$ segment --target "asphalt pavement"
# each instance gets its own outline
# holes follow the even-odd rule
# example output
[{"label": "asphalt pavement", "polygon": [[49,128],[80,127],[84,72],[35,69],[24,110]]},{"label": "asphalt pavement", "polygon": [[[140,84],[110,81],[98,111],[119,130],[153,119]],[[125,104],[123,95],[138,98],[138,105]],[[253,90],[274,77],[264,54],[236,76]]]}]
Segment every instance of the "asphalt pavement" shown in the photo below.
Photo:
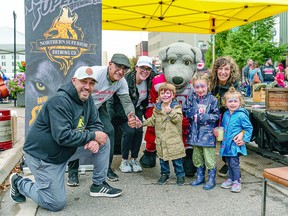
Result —
[{"label": "asphalt pavement", "polygon": [[[117,182],[109,182],[112,186],[120,188],[124,191],[120,197],[114,198],[93,198],[89,196],[89,188],[91,184],[91,171],[87,170],[80,175],[80,186],[74,188],[66,187],[67,199],[67,205],[65,209],[59,212],[50,212],[39,207],[29,199],[25,203],[19,204],[15,204],[10,200],[9,193],[9,187],[0,193],[1,200],[0,207],[0,215],[15,216],[30,216],[34,215],[38,216],[57,215],[95,215],[106,216],[115,215],[120,216],[135,215],[144,216],[148,215],[154,216],[159,215],[168,216],[176,215],[180,216],[193,215],[205,216],[244,215],[248,216],[256,215],[260,215],[261,209],[262,179],[262,172],[264,168],[280,167],[285,165],[270,159],[274,157],[279,159],[277,161],[287,161],[287,156],[282,156],[276,153],[272,153],[267,150],[261,150],[272,156],[269,158],[257,154],[254,150],[258,147],[252,142],[249,147],[248,156],[241,158],[242,189],[240,193],[231,193],[229,189],[223,189],[219,186],[226,179],[221,177],[217,177],[217,184],[215,188],[209,191],[203,191],[202,186],[192,187],[188,183],[195,178],[186,178],[186,184],[183,186],[176,186],[176,178],[172,171],[170,181],[165,185],[158,185],[157,181],[160,176],[159,160],[156,167],[148,169],[143,168],[143,172],[139,173],[122,173],[119,169],[121,159],[121,155],[115,155],[113,163],[113,167],[121,180]],[[6,108],[16,110],[18,115],[18,141],[13,148],[0,153],[0,180],[7,178],[12,169],[21,157],[21,151],[24,141],[24,132],[25,108],[15,107],[11,104],[0,104],[0,109]],[[281,216],[288,215],[288,192],[287,188],[280,187],[270,183],[267,190],[267,216]],[[217,160],[218,167],[222,167],[222,161],[218,155]],[[29,174],[25,174],[29,177],[34,178]],[[144,142],[141,148],[144,149]]]}]

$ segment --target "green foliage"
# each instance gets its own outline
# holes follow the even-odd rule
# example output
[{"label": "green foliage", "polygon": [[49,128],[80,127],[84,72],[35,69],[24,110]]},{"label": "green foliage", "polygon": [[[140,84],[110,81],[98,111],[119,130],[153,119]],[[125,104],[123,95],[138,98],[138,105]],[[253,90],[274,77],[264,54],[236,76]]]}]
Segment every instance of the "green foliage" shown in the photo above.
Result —
[{"label": "green foliage", "polygon": [[[274,63],[274,61],[279,61],[283,60],[283,55],[288,47],[288,45],[279,46],[273,41],[274,27],[274,17],[270,17],[265,19],[244,25],[231,30],[216,34],[215,53],[215,58],[224,55],[229,55],[233,57],[237,63],[240,69],[246,65],[248,57],[259,63],[259,65],[263,64],[265,58],[270,57]],[[210,44],[210,48],[206,53],[205,58],[208,65],[212,60],[212,44]]]}]

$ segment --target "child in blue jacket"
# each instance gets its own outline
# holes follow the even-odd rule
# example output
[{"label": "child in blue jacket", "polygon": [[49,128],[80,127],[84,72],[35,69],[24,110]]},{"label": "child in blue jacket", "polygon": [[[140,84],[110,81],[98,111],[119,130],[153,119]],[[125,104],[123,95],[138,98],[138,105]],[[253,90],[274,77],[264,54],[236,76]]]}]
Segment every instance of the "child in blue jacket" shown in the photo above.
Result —
[{"label": "child in blue jacket", "polygon": [[[196,186],[204,184],[203,189],[208,190],[214,188],[216,184],[215,180],[216,176],[216,161],[215,150],[216,144],[215,137],[213,133],[213,128],[215,127],[215,123],[219,118],[218,100],[208,91],[209,78],[207,74],[198,72],[193,76],[192,81],[194,87],[194,91],[189,94],[183,109],[184,114],[189,120],[189,132],[187,138],[187,144],[193,146],[193,155],[192,157],[194,165],[197,167],[197,175],[196,180],[191,182],[191,186]],[[205,166],[208,170],[209,178],[205,184]]]},{"label": "child in blue jacket", "polygon": [[[249,118],[249,114],[247,110],[242,107],[244,103],[242,96],[234,87],[230,87],[223,97],[223,105],[229,109],[224,113],[221,125],[224,129],[224,137],[220,147],[220,156],[224,156],[228,164],[229,172],[229,177],[225,182],[221,184],[221,187],[227,189],[231,188],[231,192],[240,192],[241,188],[241,184],[240,179],[241,175],[240,170],[239,155],[247,155],[247,151],[245,143],[250,142],[252,134],[253,128]],[[242,130],[244,133],[242,141],[239,143],[237,145],[233,139],[236,135],[240,133]],[[214,134],[217,138],[218,134],[214,129]]]}]

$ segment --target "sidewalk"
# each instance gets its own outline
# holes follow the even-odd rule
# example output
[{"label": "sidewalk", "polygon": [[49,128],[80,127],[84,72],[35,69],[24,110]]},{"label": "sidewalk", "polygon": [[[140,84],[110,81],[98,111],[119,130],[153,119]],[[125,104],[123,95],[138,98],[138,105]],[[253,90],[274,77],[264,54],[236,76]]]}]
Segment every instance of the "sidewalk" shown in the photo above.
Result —
[{"label": "sidewalk", "polygon": [[[66,187],[67,199],[67,206],[63,211],[55,213],[37,207],[35,203],[28,199],[26,203],[20,204],[15,204],[10,200],[8,187],[6,192],[1,194],[0,211],[0,215],[23,215],[27,216],[68,215],[89,215],[93,214],[110,216],[116,213],[118,216],[137,215],[163,215],[167,216],[172,215],[184,216],[189,215],[197,215],[216,216],[231,215],[235,216],[239,215],[260,215],[262,180],[262,172],[264,168],[285,166],[268,158],[262,157],[249,149],[249,156],[245,157],[241,157],[241,163],[243,188],[240,194],[234,194],[229,191],[221,189],[220,185],[225,179],[217,176],[217,185],[212,191],[204,191],[201,186],[197,187],[190,187],[189,182],[195,178],[186,178],[186,184],[181,187],[176,185],[176,179],[172,170],[170,180],[167,185],[160,186],[156,183],[160,175],[159,161],[157,161],[157,167],[150,169],[143,169],[143,173],[121,173],[119,167],[121,160],[121,155],[114,156],[113,167],[120,178],[120,182],[110,183],[113,186],[123,189],[124,193],[120,197],[115,199],[105,198],[93,198],[89,197],[89,188],[91,184],[91,171],[84,172],[80,176],[80,186],[75,188]],[[22,156],[21,149],[24,143],[25,113],[25,108],[14,107],[14,104],[0,104],[0,110],[5,108],[16,110],[18,115],[18,141],[13,148],[0,153],[0,180],[7,178],[12,169]],[[275,187],[273,184],[273,188],[269,187],[267,194],[267,215],[278,216],[286,215],[288,211],[288,190],[280,187]],[[222,161],[218,155],[217,160],[218,167],[222,167]],[[288,157],[283,156],[277,156],[283,160]],[[257,148],[251,144],[250,149]],[[141,150],[139,157],[143,154]]]}]

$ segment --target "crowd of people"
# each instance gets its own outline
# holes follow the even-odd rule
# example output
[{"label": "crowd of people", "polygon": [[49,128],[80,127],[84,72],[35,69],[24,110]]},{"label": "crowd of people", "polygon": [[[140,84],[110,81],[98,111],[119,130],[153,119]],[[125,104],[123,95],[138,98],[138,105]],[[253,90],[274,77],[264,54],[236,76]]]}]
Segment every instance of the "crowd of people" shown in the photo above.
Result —
[{"label": "crowd of people", "polygon": [[275,82],[275,83],[274,87],[278,87],[283,88],[287,87],[288,73],[288,66],[285,70],[282,63],[279,63],[277,67],[275,68],[274,66],[271,58],[265,58],[264,63],[263,65],[259,66],[258,62],[251,60],[253,59],[249,59],[247,60],[247,64],[243,69],[244,79],[246,86],[246,97],[251,97],[253,94],[253,85],[260,83],[264,83],[269,84],[273,82]]},{"label": "crowd of people", "polygon": [[[147,56],[141,56],[132,70],[128,57],[123,54],[114,54],[107,67],[95,66],[82,66],[77,69],[70,82],[61,87],[44,105],[28,133],[24,145],[25,161],[35,178],[35,182],[16,173],[10,175],[11,189],[10,194],[13,201],[17,203],[23,202],[30,198],[41,207],[53,211],[60,211],[66,206],[65,179],[65,170],[68,163],[68,176],[67,185],[74,187],[79,185],[78,171],[79,167],[79,158],[91,158],[93,166],[92,183],[90,190],[90,197],[116,197],[122,194],[122,190],[111,186],[105,179],[114,182],[120,179],[112,168],[115,141],[120,139],[122,160],[118,167],[122,173],[141,172],[144,166],[138,159],[140,149],[143,138],[143,126],[154,127],[155,133],[156,152],[160,163],[160,176],[158,180],[159,185],[165,185],[170,177],[169,161],[172,161],[176,177],[176,185],[181,186],[185,184],[186,171],[183,158],[187,157],[186,144],[193,150],[189,156],[196,173],[196,178],[189,183],[192,187],[203,185],[204,190],[213,189],[216,185],[216,177],[217,171],[215,147],[220,142],[220,155],[223,161],[223,166],[218,169],[218,175],[228,178],[220,186],[237,193],[241,191],[241,178],[239,157],[247,154],[245,143],[250,141],[253,128],[249,119],[249,114],[243,107],[244,101],[239,88],[241,73],[234,59],[228,56],[224,56],[217,58],[209,71],[203,60],[191,80],[191,88],[185,100],[180,103],[176,98],[176,87],[166,81],[157,87],[155,104],[149,116],[145,116],[145,112],[148,108],[153,80],[157,78],[157,74],[151,58]],[[266,59],[266,64],[258,68],[258,63],[249,58],[243,70],[246,84],[251,87],[254,75],[258,74],[262,83],[277,80],[279,86],[283,87],[281,83],[283,76],[277,75],[284,70],[279,64],[277,74],[270,59]],[[187,120],[187,135],[183,141],[183,119]],[[206,168],[208,173],[208,180],[204,179]],[[251,89],[247,89],[247,96],[251,96]]]}]

